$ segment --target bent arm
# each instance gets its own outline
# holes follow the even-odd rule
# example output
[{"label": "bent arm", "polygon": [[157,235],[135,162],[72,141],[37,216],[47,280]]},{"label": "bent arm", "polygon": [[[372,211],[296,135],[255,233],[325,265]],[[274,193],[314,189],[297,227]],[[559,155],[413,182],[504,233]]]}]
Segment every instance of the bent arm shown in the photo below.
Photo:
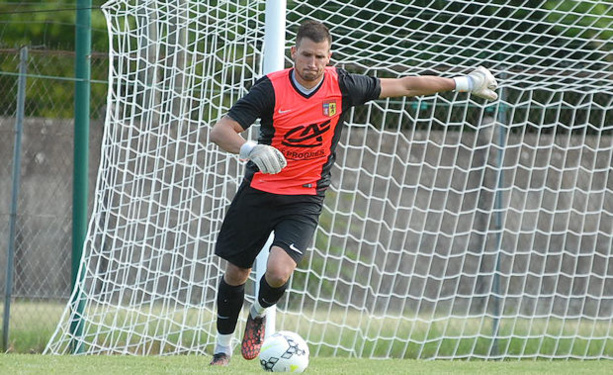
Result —
[{"label": "bent arm", "polygon": [[408,77],[396,78],[383,78],[380,80],[381,84],[381,92],[379,98],[398,97],[407,96],[411,97],[415,96],[430,95],[440,92],[455,90],[455,82],[452,78],[448,78],[436,76],[406,76]]},{"label": "bent arm", "polygon": [[239,154],[241,146],[247,141],[239,134],[244,131],[244,130],[239,123],[228,116],[225,116],[217,122],[211,130],[209,139],[214,143],[227,152]]}]

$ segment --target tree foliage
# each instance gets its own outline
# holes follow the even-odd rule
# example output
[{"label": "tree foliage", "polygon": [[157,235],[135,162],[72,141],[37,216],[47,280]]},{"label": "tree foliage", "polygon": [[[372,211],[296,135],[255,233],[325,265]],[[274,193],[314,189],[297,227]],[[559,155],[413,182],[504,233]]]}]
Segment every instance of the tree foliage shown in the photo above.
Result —
[{"label": "tree foliage", "polygon": [[[55,49],[74,50],[75,29],[77,1],[73,0],[27,1],[9,0],[0,2],[0,48],[14,48],[26,45],[39,49]],[[92,33],[92,51],[107,51],[108,45],[105,17],[99,9],[104,2],[103,0],[93,0],[91,13]]]},{"label": "tree foliage", "polygon": [[[588,57],[593,62],[611,61],[613,55],[605,52],[613,49],[613,3],[593,0],[577,1],[543,0],[529,2],[522,0],[399,0],[392,3],[368,0],[353,0],[350,6],[327,0],[312,0],[307,3],[289,0],[288,6],[288,25],[293,31],[307,14],[309,18],[330,17],[325,21],[336,26],[335,44],[353,47],[348,51],[352,56],[372,50],[370,44],[380,46],[382,53],[394,53],[406,60],[402,44],[386,43],[386,35],[397,37],[403,33],[409,42],[418,44],[435,37],[429,31],[429,22],[447,25],[455,35],[467,35],[478,26],[490,28],[489,39],[507,42],[489,46],[489,51],[495,50],[502,62],[520,58],[516,51],[530,49],[541,58],[557,61],[561,59],[584,59],[583,48],[572,55],[556,48],[555,41],[573,40],[583,46],[592,46],[595,52]],[[0,49],[15,49],[26,44],[32,50],[75,50],[75,31],[77,0],[0,0]],[[29,73],[43,76],[74,77],[74,65],[71,56],[65,55],[66,62],[44,63],[56,58],[46,54],[30,54],[31,63]],[[92,0],[91,18],[92,28],[92,52],[106,53],[108,49],[108,38],[105,18],[100,8],[107,0]],[[0,87],[13,87],[16,83],[15,73],[19,70],[15,50],[0,58]],[[472,41],[459,39],[456,45],[465,47],[459,59],[480,59],[479,53],[485,53],[477,41],[475,45],[463,45]],[[365,45],[354,44],[351,33],[364,29],[364,23],[378,32],[363,36]],[[60,111],[56,108],[44,109],[40,105],[37,115],[70,117],[71,110]],[[441,52],[434,42],[432,46],[412,58],[427,60]],[[99,63],[99,73],[92,66],[92,78],[104,81],[108,72],[105,61]],[[62,102],[71,102],[69,81],[65,94],[52,94]],[[412,5],[412,9],[419,9],[419,15],[400,14],[408,8],[402,5]],[[14,100],[7,97],[0,101],[4,108],[11,108]],[[42,94],[31,93],[28,100],[34,100]],[[100,97],[104,98],[105,87],[99,86]],[[540,48],[541,43],[554,45],[550,48]],[[138,0],[130,0],[130,4],[139,4]],[[165,3],[171,3],[179,0],[169,0]],[[378,56],[369,56],[376,61]],[[34,67],[41,67],[37,72]]]},{"label": "tree foliage", "polygon": [[[398,4],[412,4],[422,6],[433,11],[444,10],[443,16],[452,14],[469,16],[475,14],[510,17],[508,22],[527,20],[539,22],[556,23],[560,24],[559,28],[547,31],[550,35],[561,34],[568,37],[595,38],[602,40],[613,40],[613,6],[591,1],[565,1],[553,0],[528,2],[521,0],[495,0],[491,1],[477,0],[472,2],[447,0],[400,0]],[[7,0],[0,2],[0,47],[12,48],[27,44],[33,47],[73,50],[77,0],[24,1],[18,0]],[[108,46],[106,23],[100,7],[106,0],[92,0],[92,50],[102,52],[107,50]],[[362,5],[361,10],[366,16],[384,7],[382,2],[366,0],[355,0],[354,4]],[[309,1],[309,7],[319,6],[323,8],[339,5],[322,0]],[[420,25],[394,25],[394,18],[380,21],[395,27],[418,29]],[[339,11],[339,18],[348,16]],[[294,7],[293,2],[289,1],[288,8]],[[317,17],[316,13],[310,13],[311,17]],[[414,20],[422,24],[427,21]],[[496,26],[502,28],[504,24]]]}]

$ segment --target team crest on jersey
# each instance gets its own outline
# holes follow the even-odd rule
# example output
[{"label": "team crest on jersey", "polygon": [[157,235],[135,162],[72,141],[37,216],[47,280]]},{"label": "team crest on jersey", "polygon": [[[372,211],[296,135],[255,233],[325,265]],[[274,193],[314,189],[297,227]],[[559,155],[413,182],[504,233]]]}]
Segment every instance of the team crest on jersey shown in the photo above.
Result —
[{"label": "team crest on jersey", "polygon": [[337,111],[337,105],[336,100],[331,100],[327,101],[323,101],[323,115],[325,116],[332,117],[336,115]]}]

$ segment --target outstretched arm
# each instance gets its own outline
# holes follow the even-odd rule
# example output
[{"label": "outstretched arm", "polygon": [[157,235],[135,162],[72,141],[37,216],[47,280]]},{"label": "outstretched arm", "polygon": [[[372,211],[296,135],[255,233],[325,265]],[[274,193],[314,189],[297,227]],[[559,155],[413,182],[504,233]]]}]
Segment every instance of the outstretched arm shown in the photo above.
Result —
[{"label": "outstretched arm", "polygon": [[394,79],[381,79],[381,91],[380,98],[407,96],[413,96],[430,95],[435,93],[455,90],[461,92],[469,92],[479,97],[491,100],[497,100],[497,95],[494,91],[497,87],[497,83],[494,77],[489,70],[480,66],[467,75],[451,78],[447,78],[435,76],[412,76]]},{"label": "outstretched arm", "polygon": [[409,97],[427,95],[431,95],[440,92],[455,90],[455,84],[454,79],[435,76],[409,76],[395,79],[393,78],[381,78],[381,91],[380,98],[394,97],[409,96]]}]

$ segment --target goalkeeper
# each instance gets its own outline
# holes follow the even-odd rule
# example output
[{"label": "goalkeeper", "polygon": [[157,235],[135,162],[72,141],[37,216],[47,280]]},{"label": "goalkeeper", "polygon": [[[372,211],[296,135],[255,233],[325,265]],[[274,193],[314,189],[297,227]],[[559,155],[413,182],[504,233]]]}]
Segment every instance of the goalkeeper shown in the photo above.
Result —
[{"label": "goalkeeper", "polygon": [[[241,159],[247,161],[244,179],[227,212],[217,240],[215,253],[227,261],[224,275],[220,280],[217,292],[217,340],[211,365],[228,365],[232,353],[231,342],[244,300],[244,288],[256,257],[274,230],[274,239],[269,250],[266,272],[259,282],[259,292],[249,311],[241,348],[244,359],[253,359],[258,356],[265,332],[266,309],[276,304],[284,294],[289,279],[301,259],[309,249],[323,205],[324,194],[330,183],[330,171],[335,159],[335,150],[340,137],[344,116],[351,108],[379,98],[428,95],[453,90],[469,93],[490,100],[497,100],[495,78],[486,68],[479,67],[467,75],[450,78],[434,76],[410,76],[394,79],[378,78],[348,73],[342,69],[328,66],[331,58],[331,36],[326,26],[316,21],[306,21],[299,28],[291,54],[295,67],[266,75],[257,81],[247,94],[233,105],[228,114],[216,123],[210,133],[210,140],[227,152],[239,154]],[[252,125],[259,117],[261,126],[258,142],[246,141],[240,134]]]}]

